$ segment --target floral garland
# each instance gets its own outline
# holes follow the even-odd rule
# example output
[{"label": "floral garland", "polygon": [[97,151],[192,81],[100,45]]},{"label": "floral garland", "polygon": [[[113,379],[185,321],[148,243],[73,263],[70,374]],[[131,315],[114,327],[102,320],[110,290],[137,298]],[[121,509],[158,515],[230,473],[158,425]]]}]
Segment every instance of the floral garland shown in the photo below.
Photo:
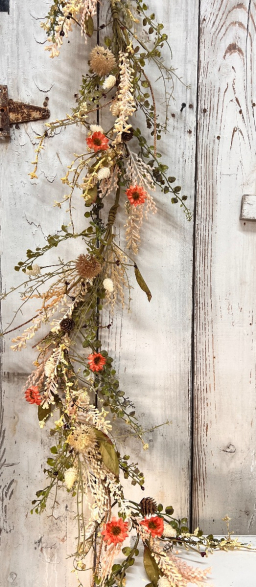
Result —
[{"label": "floral garland", "polygon": [[[73,496],[77,506],[77,544],[74,556],[74,567],[80,587],[83,581],[80,572],[90,570],[92,561],[92,584],[108,587],[125,585],[127,572],[139,554],[139,543],[144,546],[144,564],[150,587],[185,587],[190,583],[202,586],[210,571],[190,567],[179,555],[178,547],[195,550],[203,557],[214,549],[230,550],[245,547],[229,534],[221,539],[204,535],[199,528],[190,534],[186,518],[175,519],[171,505],[164,508],[151,497],[145,497],[138,503],[125,498],[120,475],[144,489],[144,477],[137,464],[130,462],[129,455],[121,455],[118,450],[114,432],[119,423],[124,426],[148,448],[144,438],[145,431],[138,421],[133,404],[120,388],[112,358],[102,347],[100,333],[106,326],[102,323],[101,310],[107,304],[113,312],[117,303],[125,306],[130,300],[129,268],[133,267],[138,284],[150,300],[151,294],[134,259],[140,248],[140,230],[149,213],[155,213],[157,208],[151,192],[159,188],[164,194],[171,193],[172,203],[179,202],[189,220],[191,215],[174,177],[168,175],[168,167],[161,163],[157,144],[167,127],[169,98],[172,91],[173,70],[165,65],[161,53],[163,46],[169,46],[163,25],[156,22],[143,0],[105,0],[108,7],[106,24],[99,26],[100,3],[96,0],[55,0],[43,25],[49,44],[46,48],[52,57],[58,56],[64,40],[75,25],[80,27],[85,40],[96,32],[97,43],[90,53],[89,71],[84,75],[76,107],[69,116],[46,125],[47,129],[39,140],[31,179],[36,177],[39,157],[47,137],[53,137],[57,130],[72,125],[79,125],[85,134],[86,152],[75,156],[62,182],[70,191],[57,206],[68,205],[70,222],[54,235],[49,235],[45,247],[27,251],[27,259],[18,263],[15,269],[29,276],[24,283],[23,303],[33,298],[41,301],[41,306],[22,334],[13,339],[13,350],[20,351],[45,323],[50,323],[50,330],[36,345],[38,356],[24,390],[26,402],[38,406],[38,417],[41,428],[57,409],[60,413],[50,434],[54,441],[45,471],[47,486],[37,492],[31,512],[41,513],[45,510],[49,496],[54,494],[52,509],[56,505],[57,493],[63,487]],[[72,261],[60,260],[51,268],[39,266],[38,261],[44,254],[64,241],[81,237],[85,251]],[[149,62],[158,68],[165,92],[166,117],[163,123],[159,121],[152,84],[145,69]],[[81,233],[76,232],[72,215],[72,200],[76,188],[80,190],[85,203],[87,224]],[[126,249],[122,250],[115,240],[114,226],[118,212],[123,207],[126,212]],[[132,115],[139,109],[143,114],[154,144],[150,146],[140,129],[133,126]],[[108,129],[98,123],[107,111],[112,120]],[[99,34],[106,26],[110,32],[101,45]],[[124,540],[132,534],[134,538],[133,547],[123,546]],[[50,282],[48,289],[42,292],[42,287]],[[104,208],[109,211],[104,222]],[[145,31],[140,33],[141,20]]]}]

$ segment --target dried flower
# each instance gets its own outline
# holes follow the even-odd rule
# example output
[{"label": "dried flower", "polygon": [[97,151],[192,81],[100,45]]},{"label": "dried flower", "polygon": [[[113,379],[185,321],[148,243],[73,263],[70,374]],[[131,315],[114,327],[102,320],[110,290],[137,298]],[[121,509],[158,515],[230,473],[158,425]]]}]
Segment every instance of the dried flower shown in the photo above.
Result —
[{"label": "dried flower", "polygon": [[159,578],[157,585],[159,587],[171,587],[171,584],[167,578],[168,577],[163,576]]},{"label": "dried flower", "polygon": [[110,522],[104,524],[102,532],[103,539],[109,544],[117,544],[123,542],[128,535],[128,523],[124,522],[122,518],[117,519],[113,518]]},{"label": "dried flower", "polygon": [[28,269],[28,267],[26,270],[26,274],[32,276],[34,276],[35,277],[39,275],[41,271],[41,269],[37,264],[33,264],[32,267],[32,269]]},{"label": "dried flower", "polygon": [[106,363],[106,358],[100,353],[93,353],[88,356],[88,360],[89,366],[91,370],[96,372],[101,371]]},{"label": "dried flower", "polygon": [[94,152],[97,152],[101,150],[107,150],[109,147],[109,143],[108,139],[105,135],[98,131],[94,132],[91,136],[87,137],[86,141],[89,148],[94,150]]},{"label": "dried flower", "polygon": [[110,169],[107,167],[102,167],[98,172],[97,176],[99,181],[104,180],[102,179],[107,179],[110,175]]},{"label": "dried flower", "polygon": [[94,278],[100,273],[102,268],[100,264],[94,256],[81,254],[77,259],[76,262],[76,269],[79,275],[84,278],[90,279]]},{"label": "dried flower", "polygon": [[65,475],[64,476],[65,480],[65,484],[67,488],[67,489],[71,489],[73,486],[77,478],[77,470],[73,467],[71,467],[71,468],[65,471]]},{"label": "dried flower", "polygon": [[25,392],[25,400],[31,404],[35,404],[40,405],[42,400],[40,395],[38,386],[30,386]]},{"label": "dried flower", "polygon": [[110,293],[112,293],[114,289],[114,285],[112,279],[109,278],[105,278],[103,282],[103,286],[106,291]]},{"label": "dried flower", "polygon": [[[133,82],[134,78],[134,72],[131,66],[128,53],[119,52],[120,82],[118,86],[118,90],[117,99],[119,110],[117,114],[117,118],[114,125],[114,133],[116,133],[116,137],[115,142],[118,143],[122,141],[122,133],[130,130],[131,126],[129,119],[136,110],[136,105],[133,94],[134,90]],[[113,107],[116,112],[116,107],[112,105],[111,110],[113,115]]]},{"label": "dried flower", "polygon": [[119,116],[121,108],[121,105],[118,99],[116,97],[112,102],[110,106],[110,110],[113,116]]},{"label": "dried flower", "polygon": [[96,438],[94,430],[90,427],[86,427],[85,429],[81,429],[75,430],[68,436],[67,441],[77,452],[83,453],[95,447]]},{"label": "dried flower", "polygon": [[153,537],[158,536],[162,536],[164,528],[164,523],[163,519],[157,516],[155,516],[148,519],[145,519],[140,522],[140,524],[146,527],[148,531],[152,536]]},{"label": "dried flower", "polygon": [[115,58],[112,52],[108,49],[97,45],[92,49],[90,56],[90,66],[93,72],[101,76],[109,74],[116,64]]},{"label": "dried flower", "polygon": [[100,125],[92,124],[91,126],[90,124],[90,129],[92,133],[98,132],[103,133],[104,133],[103,129]]},{"label": "dried flower", "polygon": [[130,186],[130,187],[127,191],[126,189],[126,194],[131,204],[132,205],[136,206],[140,205],[144,203],[147,196],[147,194],[145,190],[140,186],[136,185],[134,186]]},{"label": "dried flower", "polygon": [[113,75],[109,75],[105,80],[103,84],[103,89],[105,90],[109,90],[113,88],[116,83],[116,77]]},{"label": "dried flower", "polygon": [[164,528],[163,535],[165,538],[169,538],[176,537],[177,533],[177,532],[171,525],[166,522],[164,522]]}]

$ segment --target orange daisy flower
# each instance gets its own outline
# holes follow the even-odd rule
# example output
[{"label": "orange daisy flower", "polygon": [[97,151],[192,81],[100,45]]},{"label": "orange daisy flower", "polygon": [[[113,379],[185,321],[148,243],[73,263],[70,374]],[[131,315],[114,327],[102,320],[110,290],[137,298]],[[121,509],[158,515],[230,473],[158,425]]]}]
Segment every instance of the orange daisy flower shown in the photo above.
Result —
[{"label": "orange daisy flower", "polygon": [[109,147],[109,141],[107,137],[99,131],[96,131],[90,136],[86,139],[87,144],[89,148],[94,150],[94,152],[96,152],[102,150],[107,150]]},{"label": "orange daisy flower", "polygon": [[25,400],[31,404],[35,404],[40,405],[41,403],[41,397],[40,395],[38,386],[32,386],[26,390],[25,393]]},{"label": "orange daisy flower", "polygon": [[124,522],[122,518],[118,519],[114,518],[109,522],[103,525],[102,535],[105,542],[106,541],[108,545],[115,544],[123,542],[128,535],[128,522]]},{"label": "orange daisy flower", "polygon": [[163,519],[157,516],[155,516],[148,519],[145,519],[140,522],[141,525],[145,526],[152,536],[153,537],[157,536],[161,537],[163,533],[164,529],[164,523]]},{"label": "orange daisy flower", "polygon": [[106,358],[100,353],[95,353],[97,352],[93,353],[88,356],[88,360],[89,366],[92,371],[97,371],[95,372],[101,371],[106,363]]},{"label": "orange daisy flower", "polygon": [[126,194],[129,200],[132,205],[137,206],[144,203],[147,196],[147,192],[141,186],[135,185],[136,186],[131,186],[127,191],[126,189]]}]

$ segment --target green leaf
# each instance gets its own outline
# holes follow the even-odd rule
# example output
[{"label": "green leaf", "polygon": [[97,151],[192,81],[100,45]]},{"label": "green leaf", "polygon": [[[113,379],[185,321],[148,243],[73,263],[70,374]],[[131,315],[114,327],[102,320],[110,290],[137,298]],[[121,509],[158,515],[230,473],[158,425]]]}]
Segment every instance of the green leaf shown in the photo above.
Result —
[{"label": "green leaf", "polygon": [[159,504],[157,508],[158,512],[161,512],[163,509],[163,505],[161,504]]},{"label": "green leaf", "polygon": [[51,405],[47,408],[43,408],[40,404],[38,407],[38,418],[39,422],[46,421],[48,420],[51,414],[52,409],[52,405]]},{"label": "green leaf", "polygon": [[166,514],[172,515],[174,512],[174,508],[171,506],[167,506],[165,509]]},{"label": "green leaf", "polygon": [[121,570],[121,565],[119,564],[114,564],[112,567],[112,572],[117,572]]},{"label": "green leaf", "polygon": [[146,573],[149,579],[154,587],[157,587],[158,580],[160,576],[160,573],[159,568],[156,562],[152,556],[149,548],[145,546],[144,551],[144,565]]},{"label": "green leaf", "polygon": [[126,556],[129,556],[132,550],[133,549],[129,547],[125,547],[122,549],[122,553]]},{"label": "green leaf", "polygon": [[146,294],[149,302],[151,301],[152,297],[152,295],[147,285],[138,268],[136,264],[134,268],[135,272],[135,275],[137,282],[140,287]]},{"label": "green leaf", "polygon": [[56,446],[54,446],[50,448],[51,453],[53,454],[57,454],[58,451]]},{"label": "green leaf", "polygon": [[112,43],[111,38],[107,37],[105,37],[104,40],[105,45],[108,47],[110,47]]},{"label": "green leaf", "polygon": [[55,460],[51,458],[48,458],[47,460],[47,464],[51,467],[55,466]]},{"label": "green leaf", "polygon": [[94,25],[93,20],[91,16],[89,16],[88,19],[86,19],[84,24],[87,36],[91,37],[93,35],[94,29]]},{"label": "green leaf", "polygon": [[109,437],[99,430],[95,429],[95,432],[97,440],[98,441],[101,454],[104,465],[118,478],[119,476],[119,462],[117,454],[113,444]]}]

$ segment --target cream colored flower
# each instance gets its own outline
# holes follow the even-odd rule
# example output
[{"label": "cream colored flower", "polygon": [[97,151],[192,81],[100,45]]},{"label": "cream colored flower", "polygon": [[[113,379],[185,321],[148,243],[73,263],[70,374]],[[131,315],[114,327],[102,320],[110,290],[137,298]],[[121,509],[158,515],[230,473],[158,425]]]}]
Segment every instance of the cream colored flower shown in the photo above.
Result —
[{"label": "cream colored flower", "polygon": [[103,128],[99,125],[92,125],[94,124],[90,125],[90,129],[92,133],[97,132],[102,132],[100,133],[104,134],[104,132]]},{"label": "cream colored flower", "polygon": [[176,537],[177,533],[175,529],[169,524],[166,522],[164,522],[164,528],[163,535],[165,538],[169,538]]},{"label": "cream colored flower", "polygon": [[148,443],[144,443],[143,448],[143,450],[148,450],[149,447]]},{"label": "cream colored flower", "polygon": [[55,421],[54,423],[57,428],[59,428],[63,426],[64,424],[64,419],[63,415],[62,415],[59,420]]},{"label": "cream colored flower", "polygon": [[96,45],[92,50],[90,56],[90,66],[93,71],[97,74],[101,76],[109,74],[116,65],[116,61],[114,56],[112,52],[108,49],[104,47]]},{"label": "cream colored flower", "polygon": [[114,285],[112,280],[109,278],[105,278],[103,282],[103,286],[106,291],[110,293],[112,293],[114,289]]},{"label": "cream colored flower", "polygon": [[110,106],[110,110],[113,116],[119,116],[120,112],[120,105],[118,100],[116,99],[114,99],[111,104]]},{"label": "cream colored flower", "polygon": [[163,576],[159,578],[158,583],[157,582],[158,587],[171,587],[171,584],[167,578],[168,577]]},{"label": "cream colored flower", "polygon": [[109,90],[113,88],[116,83],[116,77],[113,75],[109,75],[105,80],[103,84],[103,89],[105,90]]},{"label": "cream colored flower", "polygon": [[65,471],[65,476],[64,474],[65,480],[65,484],[67,488],[67,489],[71,489],[73,486],[77,478],[77,470],[73,467]]},{"label": "cream colored flower", "polygon": [[87,428],[75,430],[68,435],[67,442],[78,452],[83,453],[94,448],[95,446],[96,438],[94,430],[90,427],[85,427]]},{"label": "cream colored flower", "polygon": [[104,180],[102,179],[107,179],[110,175],[110,169],[107,167],[102,167],[99,171],[97,175],[99,181]]},{"label": "cream colored flower", "polygon": [[41,271],[41,269],[37,264],[33,264],[32,267],[32,269],[26,269],[26,274],[31,276],[35,277],[39,275]]}]

